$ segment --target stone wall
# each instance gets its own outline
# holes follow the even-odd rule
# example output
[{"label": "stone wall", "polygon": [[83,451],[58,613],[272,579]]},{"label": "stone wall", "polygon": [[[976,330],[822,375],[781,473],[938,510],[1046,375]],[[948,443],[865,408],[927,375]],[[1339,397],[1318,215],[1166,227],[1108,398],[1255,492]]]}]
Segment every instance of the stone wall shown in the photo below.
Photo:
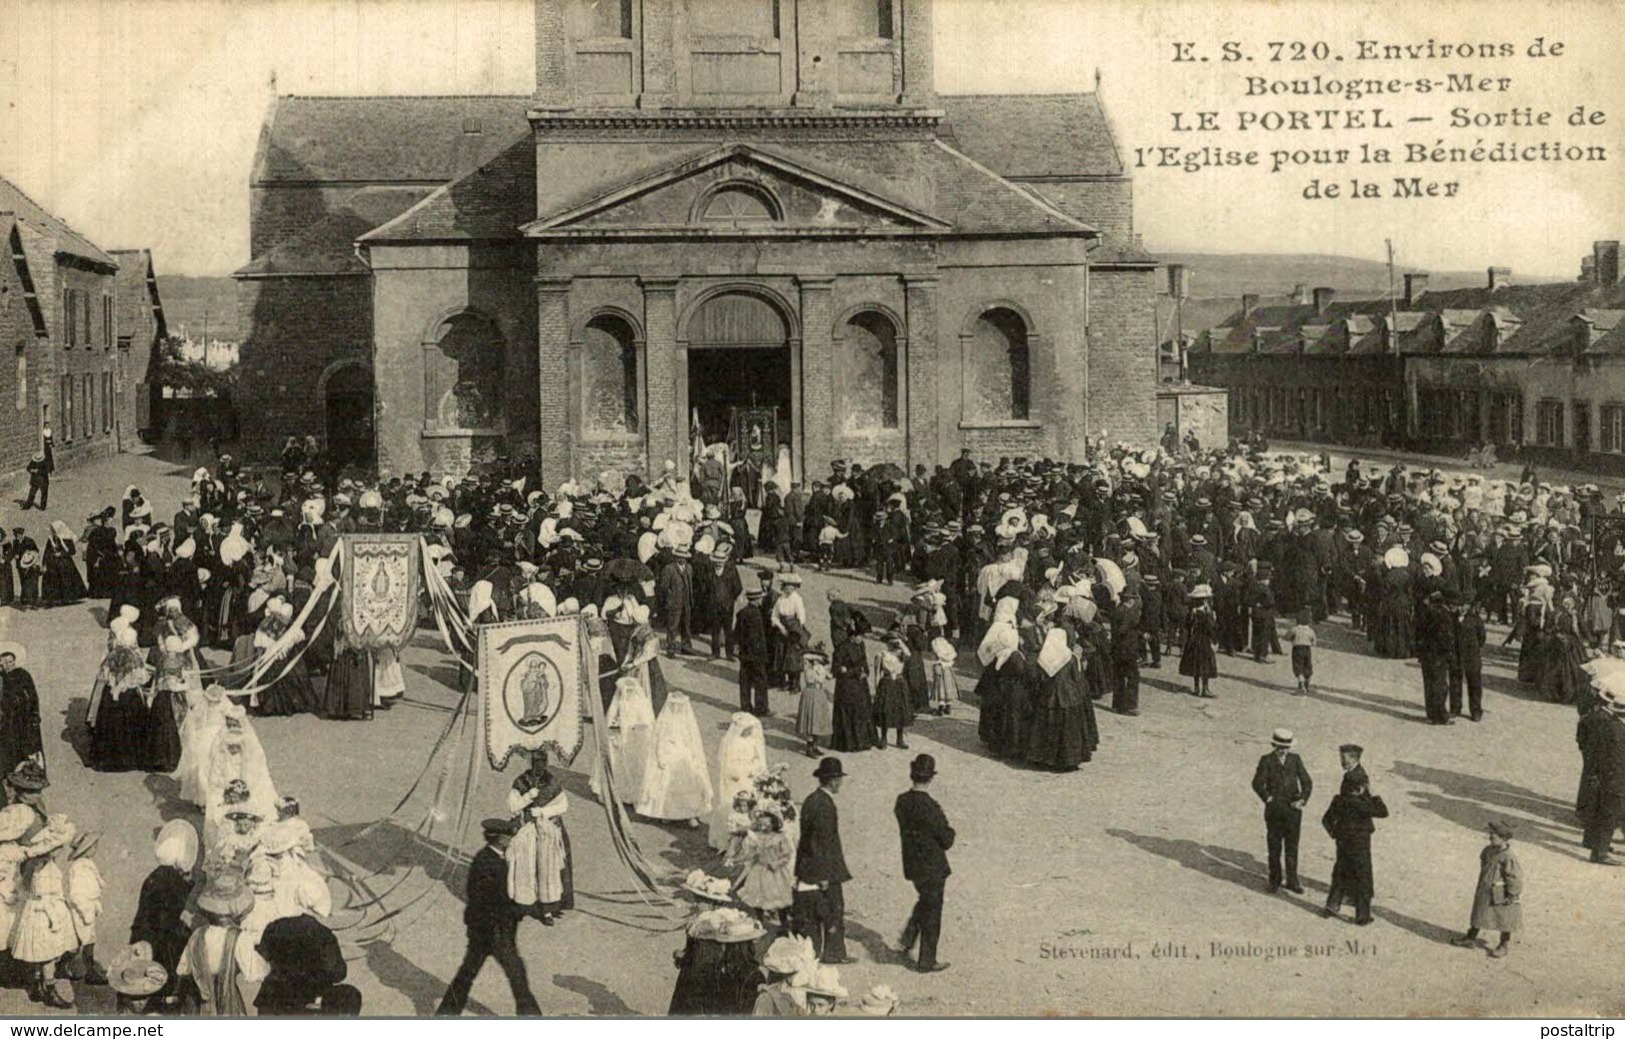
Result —
[{"label": "stone wall", "polygon": [[[40,442],[37,370],[43,353],[49,351],[49,340],[36,337],[34,322],[23,298],[23,285],[8,248],[7,254],[0,264],[0,479],[10,478],[23,471]],[[19,395],[19,376],[23,391]]]},{"label": "stone wall", "polygon": [[1019,182],[1036,191],[1064,212],[1098,231],[1105,247],[1126,246],[1132,242],[1133,214],[1132,181],[1126,176],[1094,179],[1050,179]]},{"label": "stone wall", "polygon": [[325,404],[322,394],[324,374],[337,362],[351,360],[372,365],[372,280],[368,277],[277,277],[238,280],[239,328],[243,330],[239,379],[240,457],[258,462],[274,459],[288,435],[325,437]]},{"label": "stone wall", "polygon": [[1122,441],[1139,446],[1153,446],[1158,438],[1155,401],[1157,357],[1155,311],[1157,270],[1153,267],[1127,268],[1091,268],[1089,311],[1088,429],[1093,432],[1105,431],[1110,442]]},{"label": "stone wall", "polygon": [[[103,396],[104,377],[113,375],[116,363],[116,329],[108,327],[103,299],[114,301],[111,310],[116,313],[115,275],[58,264],[54,296],[41,296],[41,303],[56,310],[52,351],[54,357],[48,383],[42,382],[40,388],[50,406],[54,464],[61,470],[108,457],[117,451],[112,412]],[[89,329],[84,328],[84,314],[80,314],[75,342],[69,344],[62,338],[65,328],[63,290],[68,288],[87,294],[90,301]],[[71,423],[64,396],[72,396]]]}]

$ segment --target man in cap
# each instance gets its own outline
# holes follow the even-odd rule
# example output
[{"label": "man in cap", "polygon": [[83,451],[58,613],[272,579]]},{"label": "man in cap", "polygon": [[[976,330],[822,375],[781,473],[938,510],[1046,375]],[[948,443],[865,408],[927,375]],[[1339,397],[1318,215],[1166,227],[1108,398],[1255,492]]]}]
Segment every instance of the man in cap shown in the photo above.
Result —
[{"label": "man in cap", "polygon": [[1295,737],[1288,729],[1277,728],[1272,735],[1272,751],[1260,757],[1252,782],[1252,789],[1264,805],[1268,852],[1269,892],[1275,893],[1283,884],[1283,854],[1285,887],[1296,895],[1304,893],[1298,875],[1298,849],[1302,810],[1312,793],[1312,781],[1299,756],[1292,749]]},{"label": "man in cap", "polygon": [[517,928],[525,910],[509,896],[506,851],[519,826],[516,819],[488,819],[482,824],[486,843],[469,864],[464,921],[468,940],[464,958],[435,1013],[441,1016],[460,1016],[474,981],[488,957],[494,957],[508,979],[519,1016],[540,1016],[541,1010],[530,988],[527,971],[516,944]]},{"label": "man in cap", "polygon": [[937,960],[937,947],[941,929],[945,883],[951,872],[946,853],[953,845],[956,835],[940,806],[927,790],[937,772],[934,756],[921,753],[910,764],[911,789],[897,796],[894,811],[899,827],[905,878],[913,884],[917,893],[917,902],[899,940],[902,951],[908,954],[918,940],[920,947],[917,969],[924,974],[946,970],[949,964]]},{"label": "man in cap", "polygon": [[1363,926],[1372,923],[1370,904],[1374,889],[1370,842],[1374,827],[1373,818],[1387,818],[1389,812],[1380,797],[1370,794],[1368,777],[1360,762],[1364,749],[1354,744],[1344,744],[1338,749],[1344,772],[1340,793],[1334,797],[1322,819],[1323,826],[1336,843],[1336,857],[1324,914],[1329,917],[1338,915],[1345,898],[1355,903],[1355,922]]},{"label": "man in cap", "polygon": [[801,807],[801,835],[796,857],[793,913],[796,932],[812,941],[823,963],[837,965],[852,964],[845,945],[843,884],[851,878],[844,856],[839,829],[838,811],[834,798],[846,776],[840,759],[830,756],[822,759],[813,774],[820,787],[806,798]]}]

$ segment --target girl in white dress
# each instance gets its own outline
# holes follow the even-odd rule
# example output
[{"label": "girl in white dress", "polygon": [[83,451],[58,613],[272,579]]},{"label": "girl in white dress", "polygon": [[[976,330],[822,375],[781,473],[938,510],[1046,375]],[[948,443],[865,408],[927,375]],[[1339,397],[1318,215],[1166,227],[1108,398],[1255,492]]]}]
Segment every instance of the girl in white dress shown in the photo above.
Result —
[{"label": "girl in white dress", "polygon": [[759,719],[745,711],[732,714],[730,726],[719,745],[715,805],[710,818],[709,843],[714,850],[724,850],[729,846],[732,833],[729,818],[733,811],[734,799],[738,794],[752,790],[754,777],[767,771],[765,741]]},{"label": "girl in white dress", "polygon": [[[624,675],[617,680],[615,692],[605,717],[610,768],[617,797],[624,804],[634,804],[640,795],[652,746],[655,718],[650,695],[640,680],[632,675]],[[591,782],[591,790],[602,798],[603,792],[601,778],[596,767]]]},{"label": "girl in white dress", "polygon": [[188,710],[180,728],[182,752],[180,762],[173,777],[180,782],[180,797],[202,809],[209,804],[203,785],[202,770],[216,738],[224,725],[225,712],[229,705],[224,688],[210,683],[188,706]]},{"label": "girl in white dress", "polygon": [[714,794],[697,722],[689,699],[684,693],[673,690],[656,722],[651,756],[646,766],[644,783],[635,808],[638,814],[657,819],[676,821],[686,819],[691,827],[699,828],[699,818],[710,812],[714,803]]}]

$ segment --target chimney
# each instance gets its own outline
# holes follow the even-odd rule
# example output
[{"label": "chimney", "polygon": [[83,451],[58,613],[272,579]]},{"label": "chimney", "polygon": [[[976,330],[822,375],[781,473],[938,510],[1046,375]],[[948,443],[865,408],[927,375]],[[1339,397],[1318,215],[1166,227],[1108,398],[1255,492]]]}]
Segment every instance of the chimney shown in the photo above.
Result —
[{"label": "chimney", "polygon": [[1189,282],[1187,270],[1183,264],[1172,263],[1167,266],[1169,295],[1176,300],[1186,299],[1189,295]]},{"label": "chimney", "polygon": [[1414,308],[1420,298],[1427,290],[1429,275],[1425,273],[1406,273],[1404,277],[1404,288],[1403,305],[1408,309]]},{"label": "chimney", "polygon": [[1329,287],[1316,287],[1313,291],[1312,300],[1316,315],[1323,315],[1336,294],[1334,289]]},{"label": "chimney", "polygon": [[1592,283],[1595,279],[1595,259],[1594,255],[1586,255],[1581,258],[1580,282]]},{"label": "chimney", "polygon": [[1258,296],[1255,294],[1243,294],[1241,298],[1241,312],[1243,318],[1249,317],[1256,308],[1258,303]]},{"label": "chimney", "polygon": [[1598,285],[1606,287],[1612,286],[1620,281],[1620,242],[1616,240],[1603,240],[1594,243],[1594,274]]},{"label": "chimney", "polygon": [[1512,270],[1508,267],[1490,267],[1487,271],[1487,287],[1492,291],[1506,286],[1511,283]]}]

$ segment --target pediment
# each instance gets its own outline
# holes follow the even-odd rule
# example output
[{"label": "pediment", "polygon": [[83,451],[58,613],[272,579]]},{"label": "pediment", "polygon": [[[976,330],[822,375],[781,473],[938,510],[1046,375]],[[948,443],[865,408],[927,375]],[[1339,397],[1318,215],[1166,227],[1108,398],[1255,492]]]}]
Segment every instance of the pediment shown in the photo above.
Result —
[{"label": "pediment", "polygon": [[529,237],[620,236],[790,236],[864,234],[902,235],[946,230],[947,223],[883,194],[795,160],[745,145],[732,145],[617,186],[583,204],[540,217],[521,229]]}]

